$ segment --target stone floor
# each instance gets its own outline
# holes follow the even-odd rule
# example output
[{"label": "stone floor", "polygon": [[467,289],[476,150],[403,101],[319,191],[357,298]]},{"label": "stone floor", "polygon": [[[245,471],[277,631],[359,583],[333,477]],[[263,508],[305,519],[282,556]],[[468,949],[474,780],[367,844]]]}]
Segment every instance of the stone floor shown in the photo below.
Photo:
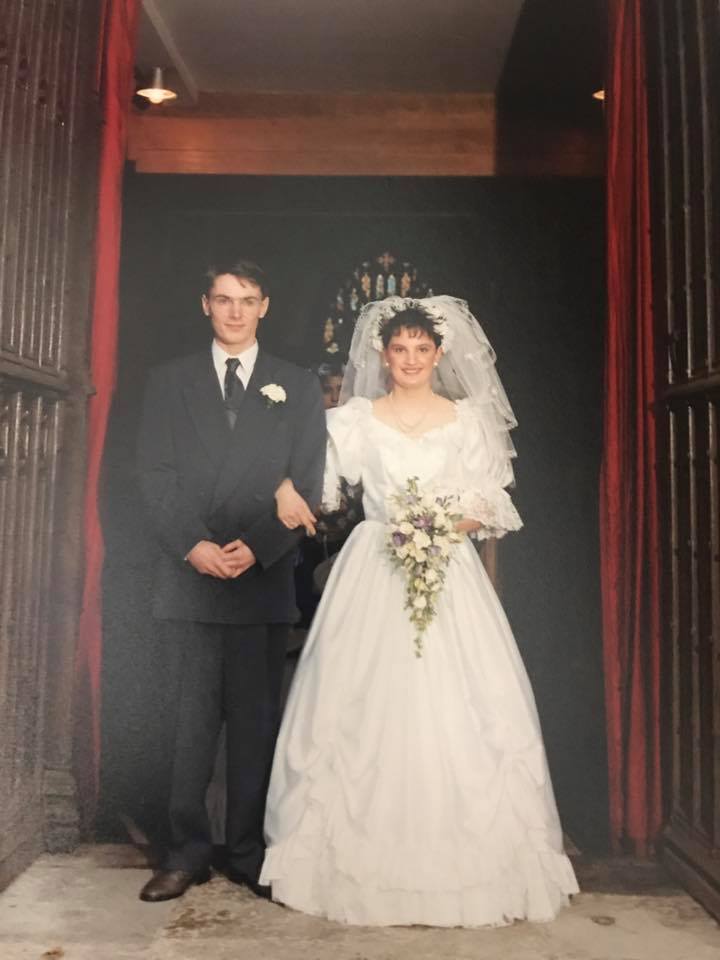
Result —
[{"label": "stone floor", "polygon": [[441,930],[425,928],[351,928],[305,916],[258,899],[218,877],[203,887],[193,888],[181,901],[147,906],[137,899],[137,892],[149,873],[132,847],[88,847],[71,856],[44,856],[0,895],[0,960],[59,958],[66,960],[316,960],[542,960],[718,960],[720,956],[720,927],[697,905],[651,866],[627,861],[577,864],[584,892],[552,924],[525,924],[490,930]]}]

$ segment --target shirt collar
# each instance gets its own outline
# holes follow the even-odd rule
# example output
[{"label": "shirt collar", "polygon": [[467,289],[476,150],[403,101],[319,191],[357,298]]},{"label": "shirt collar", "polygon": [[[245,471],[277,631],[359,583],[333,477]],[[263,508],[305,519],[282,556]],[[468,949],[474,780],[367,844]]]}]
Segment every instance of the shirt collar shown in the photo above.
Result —
[{"label": "shirt collar", "polygon": [[259,345],[257,339],[250,347],[238,354],[229,354],[218,344],[216,340],[212,341],[212,354],[214,363],[217,369],[224,371],[226,367],[226,360],[234,355],[239,361],[244,372],[250,374],[254,368],[255,363],[259,352]]}]

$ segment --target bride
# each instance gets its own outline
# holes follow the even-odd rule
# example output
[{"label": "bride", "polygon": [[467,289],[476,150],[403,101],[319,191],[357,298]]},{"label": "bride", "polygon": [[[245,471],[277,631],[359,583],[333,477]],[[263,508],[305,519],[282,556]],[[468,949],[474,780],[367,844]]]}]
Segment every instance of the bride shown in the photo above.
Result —
[{"label": "bride", "polygon": [[[365,521],[355,528],[335,563],[298,666],[275,753],[265,823],[268,846],[260,883],[272,885],[272,898],[304,912],[352,924],[458,926],[502,925],[517,919],[550,921],[578,889],[562,838],[532,690],[502,607],[468,536],[498,537],[522,524],[506,490],[513,478],[509,430],[516,422],[495,369],[492,348],[464,302],[447,296],[416,300],[395,297],[365,306],[355,330],[339,408],[328,412],[328,452],[323,508],[337,507],[340,479],[362,484]],[[421,493],[455,497],[459,537],[450,550],[444,581],[422,639],[422,655],[415,649],[416,628],[406,607],[406,578],[388,554],[387,525],[394,496],[403,492],[415,477]],[[277,493],[279,517],[288,526],[312,526],[313,515],[287,480]]]}]

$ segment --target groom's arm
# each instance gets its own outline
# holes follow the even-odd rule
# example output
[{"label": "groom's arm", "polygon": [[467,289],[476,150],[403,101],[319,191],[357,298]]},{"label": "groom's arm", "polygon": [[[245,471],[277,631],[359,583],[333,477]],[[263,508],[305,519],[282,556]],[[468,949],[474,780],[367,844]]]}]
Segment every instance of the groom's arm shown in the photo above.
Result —
[{"label": "groom's arm", "polygon": [[[296,489],[310,505],[318,504],[321,500],[326,447],[326,428],[325,411],[319,383],[313,375],[307,374],[305,384],[300,394],[294,424],[294,437],[288,470],[288,474]],[[261,567],[268,567],[297,546],[304,534],[303,529],[289,530],[281,523],[274,508],[253,522],[241,535],[242,539],[252,551]]]},{"label": "groom's arm", "polygon": [[210,531],[182,494],[173,447],[172,422],[172,407],[173,389],[166,371],[160,370],[151,373],[145,392],[138,438],[137,453],[138,479],[145,508],[157,537],[166,551],[181,561],[201,541],[214,539]]}]

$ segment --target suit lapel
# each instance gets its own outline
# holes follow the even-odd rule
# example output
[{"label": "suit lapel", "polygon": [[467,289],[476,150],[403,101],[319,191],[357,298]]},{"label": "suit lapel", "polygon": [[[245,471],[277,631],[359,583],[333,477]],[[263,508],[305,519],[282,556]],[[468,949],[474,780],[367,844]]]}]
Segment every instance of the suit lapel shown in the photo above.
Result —
[{"label": "suit lapel", "polygon": [[183,388],[184,397],[193,423],[209,456],[219,468],[226,459],[232,440],[232,433],[229,427],[215,369],[209,349],[206,354],[199,355],[195,367],[195,374]]},{"label": "suit lapel", "polygon": [[216,508],[241,485],[247,472],[256,462],[261,450],[266,448],[271,435],[278,423],[281,415],[280,411],[272,409],[259,391],[262,387],[272,382],[275,366],[271,357],[260,350],[238,414],[236,425],[232,432],[228,431],[230,448],[220,471],[212,504]]}]

